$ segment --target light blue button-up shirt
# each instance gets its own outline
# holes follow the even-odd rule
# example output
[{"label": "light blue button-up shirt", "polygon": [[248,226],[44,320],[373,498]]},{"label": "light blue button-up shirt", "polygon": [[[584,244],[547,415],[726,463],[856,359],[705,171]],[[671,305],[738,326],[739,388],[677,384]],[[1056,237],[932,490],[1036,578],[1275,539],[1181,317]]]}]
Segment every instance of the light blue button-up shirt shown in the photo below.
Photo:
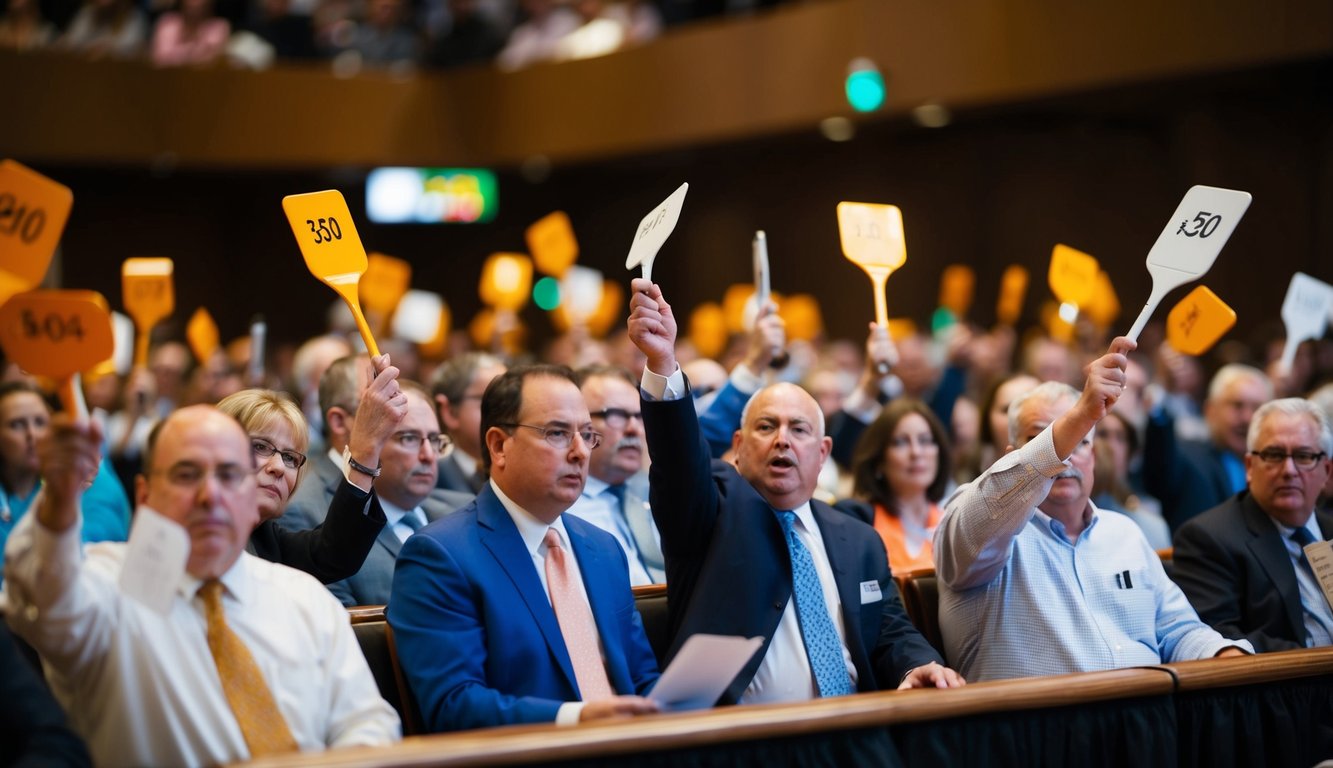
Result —
[{"label": "light blue button-up shirt", "polygon": [[1090,501],[1092,520],[1073,543],[1067,539],[1063,524],[1035,508],[1047,495],[1056,476],[1070,465],[1055,454],[1050,427],[1022,447],[1003,457],[974,482],[964,486],[948,501],[934,540],[935,563],[940,582],[940,624],[949,662],[970,682],[1019,677],[1093,671],[1210,657],[1231,644],[1253,652],[1248,641],[1229,641],[1201,621],[1181,590],[1167,577],[1157,555],[1134,522],[1119,514],[1101,513]]}]

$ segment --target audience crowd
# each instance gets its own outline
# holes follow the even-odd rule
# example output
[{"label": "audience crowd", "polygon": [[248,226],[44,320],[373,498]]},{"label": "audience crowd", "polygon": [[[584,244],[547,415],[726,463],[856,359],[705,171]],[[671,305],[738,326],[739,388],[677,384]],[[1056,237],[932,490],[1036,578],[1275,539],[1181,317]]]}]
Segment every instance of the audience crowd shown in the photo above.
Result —
[{"label": "audience crowd", "polygon": [[724,14],[755,11],[787,0],[85,0],[6,0],[0,19],[0,50],[25,51],[49,49],[92,58],[145,58],[162,67],[223,63],[251,69],[265,69],[277,61],[294,62],[330,61],[339,74],[385,68],[397,72],[419,68],[439,69],[490,62],[510,71],[541,63],[595,57],[644,44],[658,37],[666,27]]},{"label": "audience crowd", "polygon": [[[626,326],[602,340],[576,330],[538,351],[452,342],[448,359],[424,358],[410,343],[384,337],[380,358],[357,352],[362,340],[341,327],[251,365],[244,339],[198,361],[169,324],[158,329],[146,368],[84,379],[90,421],[63,415],[36,380],[9,364],[0,383],[0,510],[4,617],[16,640],[0,635],[0,660],[23,645],[41,658],[47,687],[28,685],[34,726],[14,749],[81,755],[81,740],[99,765],[209,764],[298,749],[393,743],[402,734],[396,714],[379,696],[339,605],[383,605],[423,721],[435,732],[530,721],[563,724],[656,712],[650,693],[661,671],[634,612],[631,585],[666,584],[671,634],[664,663],[695,633],[759,637],[764,642],[719,698],[719,704],[783,701],[1240,655],[1333,643],[1333,615],[1304,547],[1332,538],[1333,341],[1305,342],[1290,370],[1279,368],[1272,339],[1224,343],[1200,359],[1175,352],[1152,323],[1137,344],[1081,322],[1064,342],[1042,330],[956,325],[934,334],[895,337],[871,322],[864,339],[790,339],[775,306],[764,307],[716,360],[700,357],[659,285],[634,279]],[[212,14],[207,0],[160,15],[152,48],[187,58],[225,41],[227,23]],[[940,587],[941,648],[932,647],[907,617],[892,575],[934,568]],[[146,578],[127,538],[133,526],[184,529],[184,565],[152,561]],[[394,39],[394,0],[368,12],[386,24],[347,37],[387,54],[416,46],[415,33]],[[146,29],[138,8],[97,0],[94,15]],[[166,583],[155,600],[143,578]]]}]

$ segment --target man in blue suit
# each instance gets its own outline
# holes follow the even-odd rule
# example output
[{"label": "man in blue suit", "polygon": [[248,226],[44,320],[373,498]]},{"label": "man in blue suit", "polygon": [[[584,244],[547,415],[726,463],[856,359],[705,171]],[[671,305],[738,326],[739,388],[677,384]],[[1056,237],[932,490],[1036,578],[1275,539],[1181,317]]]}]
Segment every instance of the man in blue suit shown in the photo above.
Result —
[{"label": "man in blue suit", "polygon": [[428,729],[438,731],[551,721],[561,724],[656,711],[655,703],[643,697],[658,679],[657,666],[632,598],[625,554],[612,535],[564,513],[580,496],[587,474],[589,453],[601,441],[570,370],[555,366],[526,366],[509,370],[489,385],[482,400],[483,467],[491,479],[472,504],[410,536],[399,553],[387,615],[406,677]]},{"label": "man in blue suit", "polygon": [[882,541],[871,527],[812,499],[820,469],[831,448],[817,403],[796,385],[781,383],[761,389],[748,403],[733,441],[735,465],[712,462],[674,354],[677,323],[658,286],[640,278],[633,280],[629,336],[647,358],[642,386],[642,406],[650,457],[650,501],[661,536],[666,565],[672,638],[669,659],[690,635],[701,633],[763,637],[764,644],[723,693],[722,703],[788,701],[894,688],[963,686],[964,680],[943,662],[907,618],[891,578]]}]

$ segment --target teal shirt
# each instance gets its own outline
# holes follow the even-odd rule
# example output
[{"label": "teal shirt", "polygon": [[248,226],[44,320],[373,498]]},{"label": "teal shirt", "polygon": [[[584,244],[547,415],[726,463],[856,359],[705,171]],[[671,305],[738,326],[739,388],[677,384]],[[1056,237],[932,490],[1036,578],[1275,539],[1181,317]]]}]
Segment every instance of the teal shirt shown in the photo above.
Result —
[{"label": "teal shirt", "polygon": [[[127,494],[108,461],[103,459],[98,473],[91,486],[83,493],[81,501],[83,521],[81,532],[82,541],[86,543],[101,541],[125,541],[128,537],[130,522],[130,506]],[[4,489],[0,487],[0,565],[3,565],[4,555],[3,551],[9,535],[23,515],[27,513],[40,488],[40,483],[29,496],[22,498],[9,495]]]}]

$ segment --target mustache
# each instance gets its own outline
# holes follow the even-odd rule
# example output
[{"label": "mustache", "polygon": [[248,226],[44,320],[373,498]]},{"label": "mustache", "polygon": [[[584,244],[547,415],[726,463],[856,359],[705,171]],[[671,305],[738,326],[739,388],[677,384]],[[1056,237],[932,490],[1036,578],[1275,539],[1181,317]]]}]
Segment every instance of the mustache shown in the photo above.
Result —
[{"label": "mustache", "polygon": [[614,450],[618,451],[623,449],[630,448],[642,450],[643,446],[641,438],[634,436],[626,436],[617,441],[614,446]]},{"label": "mustache", "polygon": [[1054,479],[1056,480],[1063,479],[1076,479],[1080,481],[1084,480],[1084,475],[1081,470],[1072,467],[1057,475]]}]

